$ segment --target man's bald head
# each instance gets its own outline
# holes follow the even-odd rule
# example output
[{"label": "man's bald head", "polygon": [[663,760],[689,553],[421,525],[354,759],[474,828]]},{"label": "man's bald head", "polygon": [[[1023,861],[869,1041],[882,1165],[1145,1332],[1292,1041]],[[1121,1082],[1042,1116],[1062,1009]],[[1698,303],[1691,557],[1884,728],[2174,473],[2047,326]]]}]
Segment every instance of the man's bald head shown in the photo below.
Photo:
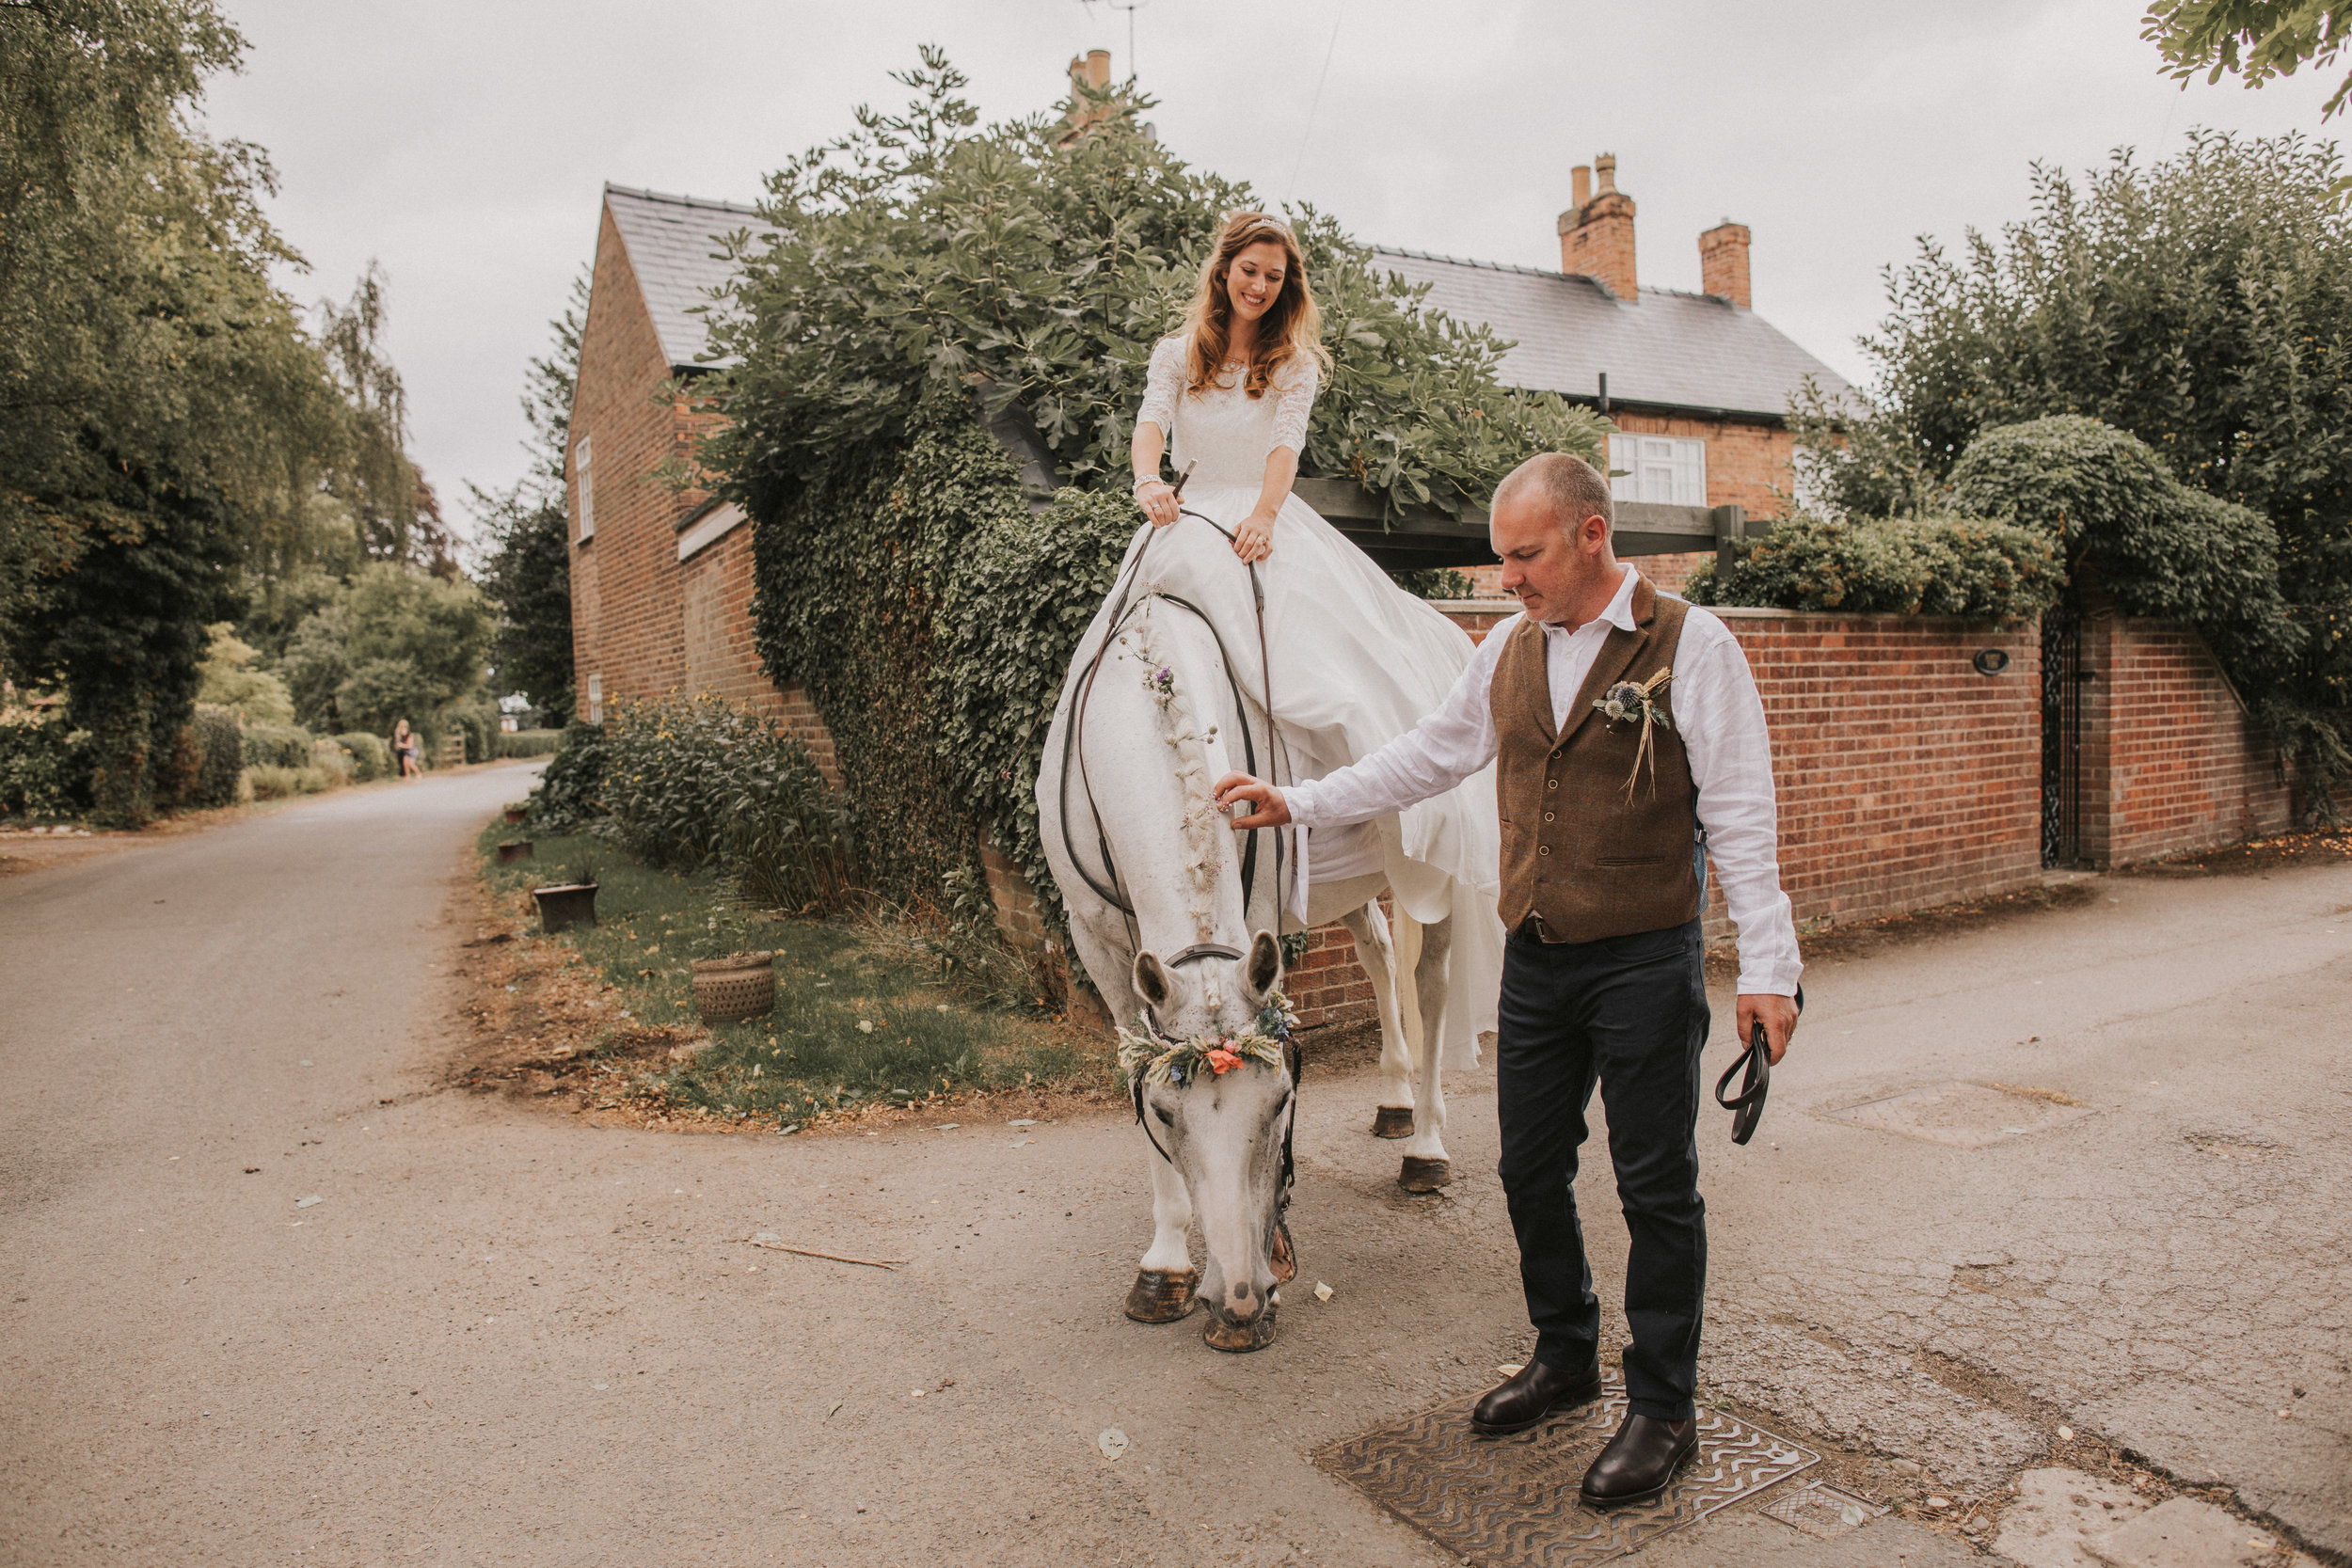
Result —
[{"label": "man's bald head", "polygon": [[1590,464],[1576,455],[1548,451],[1530,458],[1514,469],[1499,485],[1494,498],[1494,508],[1501,510],[1508,499],[1540,498],[1564,530],[1573,531],[1588,517],[1598,515],[1613,528],[1613,507],[1608,480]]}]

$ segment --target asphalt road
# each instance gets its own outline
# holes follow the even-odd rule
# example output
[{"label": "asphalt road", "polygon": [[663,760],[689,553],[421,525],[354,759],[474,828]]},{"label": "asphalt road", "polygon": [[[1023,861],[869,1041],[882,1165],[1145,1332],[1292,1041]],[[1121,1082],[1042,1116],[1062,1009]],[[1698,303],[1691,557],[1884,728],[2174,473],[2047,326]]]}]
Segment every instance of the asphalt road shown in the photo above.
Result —
[{"label": "asphalt road", "polygon": [[[1494,1163],[1491,1076],[1458,1081],[1449,1138],[1463,1180],[1438,1199],[1395,1194],[1393,1146],[1367,1138],[1370,1077],[1312,1080],[1301,1129],[1303,1280],[1334,1287],[1327,1305],[1294,1290],[1275,1347],[1246,1358],[1209,1353],[1190,1326],[1133,1326],[1117,1306],[1149,1227],[1140,1146],[1116,1117],[787,1140],[600,1131],[438,1086],[451,1049],[467,842],[519,779],[498,770],[326,799],[217,830],[0,881],[0,1563],[1096,1563],[1175,1561],[1435,1564],[1448,1560],[1308,1463],[1312,1449],[1441,1397],[1470,1397],[1525,1343]],[[1835,1450],[1855,1484],[1892,1484],[1908,1465],[1963,1497],[2061,1449],[2061,1421],[2235,1492],[2324,1549],[2352,1553],[2352,1392],[2344,1314],[2352,1282],[2352,1085],[2342,1048],[2352,1006],[2352,869],[2200,881],[2102,880],[2093,904],[1813,971],[1808,1016],[1756,1144],[1734,1150],[1721,1117],[1704,1130],[1714,1253],[1705,1374],[1713,1391]],[[1737,1511],[1644,1553],[1657,1564],[1961,1562],[1966,1544],[1891,1517],[1828,1546]],[[1999,1098],[1987,1147],[1963,1148],[1836,1119],[1840,1109],[1956,1080],[2046,1091]],[[1623,1256],[1604,1173],[1585,1192],[1605,1295]],[[895,1274],[753,1248],[756,1232],[836,1252],[914,1259]],[[1096,1444],[1115,1425],[1131,1444],[1115,1463]]]}]

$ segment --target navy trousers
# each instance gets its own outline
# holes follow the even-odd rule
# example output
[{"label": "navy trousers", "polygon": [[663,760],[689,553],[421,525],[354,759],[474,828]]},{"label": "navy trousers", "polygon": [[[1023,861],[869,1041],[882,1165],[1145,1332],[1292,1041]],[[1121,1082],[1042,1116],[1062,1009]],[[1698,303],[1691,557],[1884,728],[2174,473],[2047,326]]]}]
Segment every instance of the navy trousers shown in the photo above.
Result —
[{"label": "navy trousers", "polygon": [[1611,1156],[1630,1243],[1623,1305],[1632,1341],[1623,1359],[1631,1413],[1675,1421],[1692,1417],[1705,1279],[1705,1219],[1694,1132],[1701,1096],[1701,1053],[1710,1029],[1700,923],[1585,943],[1547,944],[1524,930],[1509,936],[1502,973],[1498,1043],[1499,1169],[1518,1243],[1527,1310],[1538,1336],[1535,1359],[1572,1372],[1591,1365],[1598,1349],[1599,1312],[1573,1191],[1590,1097],[1597,1081],[1606,1109]]}]

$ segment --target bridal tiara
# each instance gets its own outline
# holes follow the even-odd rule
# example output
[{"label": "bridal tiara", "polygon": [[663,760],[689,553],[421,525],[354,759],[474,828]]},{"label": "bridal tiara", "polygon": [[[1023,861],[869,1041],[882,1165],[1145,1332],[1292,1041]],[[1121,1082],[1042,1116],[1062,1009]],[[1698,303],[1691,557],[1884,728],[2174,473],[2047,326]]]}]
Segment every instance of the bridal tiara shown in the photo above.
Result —
[{"label": "bridal tiara", "polygon": [[[1260,214],[1254,215],[1255,219],[1250,228],[1271,228],[1282,230],[1286,233],[1291,232],[1291,227],[1285,220],[1269,214]],[[1227,214],[1229,223],[1245,214],[1237,212]]]}]

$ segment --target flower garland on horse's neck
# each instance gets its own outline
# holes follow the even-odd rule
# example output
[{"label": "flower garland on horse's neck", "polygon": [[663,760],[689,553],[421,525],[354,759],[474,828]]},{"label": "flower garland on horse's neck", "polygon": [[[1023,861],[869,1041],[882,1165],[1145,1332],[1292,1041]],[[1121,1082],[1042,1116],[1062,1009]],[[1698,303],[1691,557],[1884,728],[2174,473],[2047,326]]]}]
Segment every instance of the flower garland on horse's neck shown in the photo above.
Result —
[{"label": "flower garland on horse's neck", "polygon": [[1148,1011],[1138,1015],[1137,1028],[1118,1027],[1119,1067],[1132,1085],[1140,1073],[1142,1081],[1184,1088],[1205,1071],[1214,1079],[1250,1062],[1280,1069],[1284,1065],[1284,1049],[1296,1026],[1296,1015],[1279,989],[1269,994],[1248,1031],[1175,1040],[1159,1033]]}]

